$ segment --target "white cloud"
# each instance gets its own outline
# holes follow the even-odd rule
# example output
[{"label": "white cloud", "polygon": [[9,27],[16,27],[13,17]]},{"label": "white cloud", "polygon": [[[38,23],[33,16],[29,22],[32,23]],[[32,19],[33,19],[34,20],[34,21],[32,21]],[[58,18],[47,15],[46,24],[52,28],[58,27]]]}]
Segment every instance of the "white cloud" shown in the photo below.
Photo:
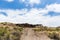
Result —
[{"label": "white cloud", "polygon": [[46,6],[46,8],[48,11],[52,11],[60,13],[60,4],[54,3],[56,4],[51,4]]},{"label": "white cloud", "polygon": [[34,5],[34,4],[38,4],[37,5],[41,3],[41,0],[19,0],[25,3],[27,7],[29,4],[32,8]]},{"label": "white cloud", "polygon": [[18,0],[21,2],[26,2],[26,0]]},{"label": "white cloud", "polygon": [[39,4],[40,2],[40,0],[29,0],[29,3],[32,4]]},{"label": "white cloud", "polygon": [[47,25],[52,26],[60,26],[60,16],[55,16],[50,18],[46,21],[48,22]]},{"label": "white cloud", "polygon": [[[0,15],[0,21],[3,21],[16,23],[27,23],[38,24],[42,24],[48,26],[60,26],[60,16],[56,16],[50,17],[49,15],[47,16],[42,16],[49,13],[47,12],[53,11],[58,13],[59,12],[60,13],[59,11],[60,9],[59,5],[60,7],[60,4],[50,4],[52,5],[48,5],[43,9],[39,8],[41,9],[34,8],[30,8],[32,9],[28,11],[27,9],[17,10],[19,9],[14,10],[10,9],[4,9],[2,10],[1,8],[0,12],[4,12],[8,14],[8,16],[6,17],[2,15]],[[23,14],[24,15],[19,15],[19,14]]]},{"label": "white cloud", "polygon": [[13,2],[15,0],[4,0],[8,2]]},{"label": "white cloud", "polygon": [[19,9],[14,10],[8,9],[4,9],[6,10],[0,10],[0,12],[4,12],[8,14],[8,17],[13,17],[17,15],[26,13],[27,9],[17,10]]}]

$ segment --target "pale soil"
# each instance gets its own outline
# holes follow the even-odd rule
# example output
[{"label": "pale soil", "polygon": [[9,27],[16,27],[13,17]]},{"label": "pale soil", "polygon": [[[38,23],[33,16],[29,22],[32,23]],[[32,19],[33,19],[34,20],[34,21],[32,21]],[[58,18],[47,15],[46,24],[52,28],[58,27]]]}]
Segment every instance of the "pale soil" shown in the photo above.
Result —
[{"label": "pale soil", "polygon": [[42,32],[40,34],[36,33],[31,29],[33,28],[25,28],[23,31],[23,33],[21,37],[21,40],[51,40],[47,35]]}]

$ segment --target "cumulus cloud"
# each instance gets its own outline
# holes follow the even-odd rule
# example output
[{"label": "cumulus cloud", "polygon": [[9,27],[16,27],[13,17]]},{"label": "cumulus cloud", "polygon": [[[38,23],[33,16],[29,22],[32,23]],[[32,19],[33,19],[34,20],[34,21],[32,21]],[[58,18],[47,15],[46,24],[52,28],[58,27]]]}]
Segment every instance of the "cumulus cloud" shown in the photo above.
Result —
[{"label": "cumulus cloud", "polygon": [[26,4],[26,6],[30,5],[32,7],[35,5],[33,4],[37,4],[37,5],[41,3],[41,0],[19,0]]},{"label": "cumulus cloud", "polygon": [[15,0],[4,0],[8,2],[13,2]]},{"label": "cumulus cloud", "polygon": [[46,8],[48,11],[52,11],[60,13],[60,4],[55,3],[53,4],[47,5]]},{"label": "cumulus cloud", "polygon": [[[59,12],[60,13],[59,11],[60,9],[59,10],[60,6],[59,8],[60,4],[52,4],[50,5],[45,6],[47,7],[40,9],[42,8],[36,9],[38,8],[30,8],[32,9],[28,11],[28,9],[20,9],[22,10],[16,9],[17,10],[9,9],[0,9],[0,12],[5,12],[8,16],[7,17],[2,15],[0,15],[0,19],[2,19],[0,21],[3,21],[17,23],[24,23],[37,24],[42,24],[48,26],[60,26],[60,16],[54,16],[52,17],[48,15],[49,16],[45,16],[43,15],[48,14],[48,12],[52,11],[58,13]],[[21,16],[21,14],[22,14],[22,15]]]}]

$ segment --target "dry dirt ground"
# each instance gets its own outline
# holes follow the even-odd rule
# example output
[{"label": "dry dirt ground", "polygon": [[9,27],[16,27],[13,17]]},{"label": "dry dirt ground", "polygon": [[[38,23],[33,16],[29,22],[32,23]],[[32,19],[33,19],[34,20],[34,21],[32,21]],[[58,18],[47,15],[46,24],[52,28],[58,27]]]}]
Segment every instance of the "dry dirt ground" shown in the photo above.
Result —
[{"label": "dry dirt ground", "polygon": [[42,32],[40,33],[42,34],[38,34],[33,31],[32,28],[25,28],[23,31],[23,33],[21,37],[21,40],[51,40],[49,37]]}]

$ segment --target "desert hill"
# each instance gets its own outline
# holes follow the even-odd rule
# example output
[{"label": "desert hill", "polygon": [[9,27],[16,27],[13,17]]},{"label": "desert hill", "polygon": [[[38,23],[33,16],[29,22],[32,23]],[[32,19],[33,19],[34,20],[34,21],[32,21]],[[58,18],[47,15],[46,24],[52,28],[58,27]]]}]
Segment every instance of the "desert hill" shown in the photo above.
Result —
[{"label": "desert hill", "polygon": [[37,24],[35,25],[26,23],[22,24],[16,24],[7,22],[4,22],[0,23],[0,40],[60,40],[60,27],[50,27],[44,26],[41,24]]}]

